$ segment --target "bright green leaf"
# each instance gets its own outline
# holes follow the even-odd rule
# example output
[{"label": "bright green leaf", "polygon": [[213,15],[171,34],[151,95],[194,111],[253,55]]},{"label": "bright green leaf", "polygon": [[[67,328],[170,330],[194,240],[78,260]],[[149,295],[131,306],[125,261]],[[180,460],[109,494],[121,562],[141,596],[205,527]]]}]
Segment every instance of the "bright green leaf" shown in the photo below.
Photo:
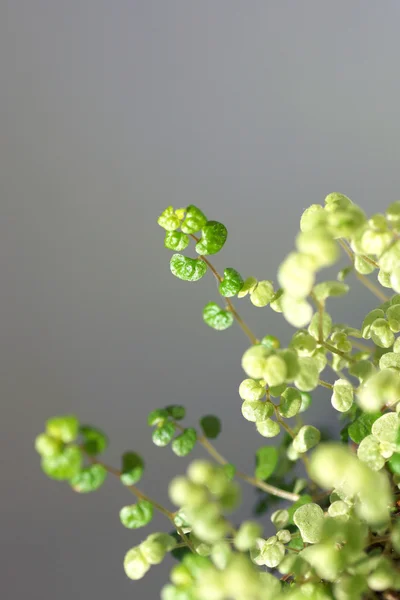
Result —
[{"label": "bright green leaf", "polygon": [[62,453],[54,456],[43,457],[42,459],[41,466],[45,474],[52,479],[57,480],[68,480],[75,476],[80,471],[82,462],[82,454],[80,449],[75,446],[71,446],[64,449]]},{"label": "bright green leaf", "polygon": [[65,415],[67,416],[54,417],[46,421],[46,433],[52,437],[60,440],[65,443],[69,443],[73,441],[77,438],[79,431],[79,422],[77,418],[73,415]]},{"label": "bright green leaf", "polygon": [[219,285],[219,291],[222,296],[227,297],[232,297],[236,295],[242,288],[243,284],[243,280],[241,276],[235,269],[231,268],[225,268],[224,271],[224,276],[222,280]]},{"label": "bright green leaf", "polygon": [[285,418],[290,418],[296,415],[300,410],[302,402],[301,393],[297,389],[288,387],[282,395],[281,398],[281,402],[278,409],[281,416]]},{"label": "bright green leaf", "polygon": [[353,391],[353,387],[350,382],[344,379],[339,379],[334,382],[333,391],[331,399],[332,406],[339,412],[347,412],[351,407],[353,403],[354,392]]},{"label": "bright green leaf", "polygon": [[185,233],[174,231],[167,231],[165,237],[164,242],[164,246],[168,249],[172,250],[176,252],[180,252],[186,249],[189,244],[189,237]]},{"label": "bright green leaf", "polygon": [[152,438],[154,444],[160,447],[163,447],[169,444],[175,434],[175,425],[171,422],[165,422],[164,424],[159,426],[153,431]]},{"label": "bright green leaf", "polygon": [[123,507],[120,512],[120,519],[122,524],[129,529],[137,529],[146,526],[153,518],[154,507],[151,503],[145,500],[141,500],[135,504]]},{"label": "bright green leaf", "polygon": [[179,228],[181,222],[178,216],[175,212],[173,207],[169,205],[158,218],[157,223],[163,228],[167,231],[173,231]]},{"label": "bright green leaf", "polygon": [[187,281],[197,281],[203,277],[207,270],[207,265],[203,260],[186,257],[180,254],[175,254],[171,257],[170,264],[171,272],[179,279]]},{"label": "bright green leaf", "polygon": [[321,435],[318,429],[310,425],[306,425],[301,427],[293,441],[293,447],[297,453],[304,453],[311,449],[319,443]]},{"label": "bright green leaf", "polygon": [[93,464],[84,468],[80,471],[70,480],[70,484],[74,491],[81,493],[87,493],[95,491],[101,487],[107,476],[107,471],[101,464]]},{"label": "bright green leaf", "polygon": [[350,290],[348,285],[338,281],[327,281],[318,284],[313,288],[313,292],[316,298],[319,302],[323,302],[329,297],[339,297],[344,295]]},{"label": "bright green leaf", "polygon": [[219,330],[225,330],[233,324],[234,318],[233,314],[229,311],[222,309],[214,302],[208,302],[203,309],[203,318],[206,324],[207,324],[214,329]]},{"label": "bright green leaf", "polygon": [[264,281],[259,281],[257,285],[254,290],[250,294],[250,299],[253,305],[258,307],[262,307],[267,306],[274,296],[275,294],[272,282],[266,280]]},{"label": "bright green leaf", "polygon": [[227,236],[227,229],[223,224],[216,221],[209,221],[201,228],[202,235],[200,240],[196,245],[196,252],[200,255],[207,255],[214,254],[220,251],[226,242]]},{"label": "bright green leaf", "polygon": [[294,522],[299,529],[304,542],[314,544],[320,541],[322,534],[322,528],[324,521],[324,514],[320,506],[314,503],[310,503],[302,506],[295,511],[293,518]]},{"label": "bright green leaf", "polygon": [[196,430],[192,428],[186,428],[183,432],[174,439],[171,446],[173,451],[176,455],[181,457],[185,456],[191,452],[194,447],[196,443],[197,437]]},{"label": "bright green leaf", "polygon": [[182,232],[189,234],[193,234],[202,229],[202,227],[207,223],[207,219],[200,209],[193,205],[189,205],[186,210],[186,217],[181,226]]}]

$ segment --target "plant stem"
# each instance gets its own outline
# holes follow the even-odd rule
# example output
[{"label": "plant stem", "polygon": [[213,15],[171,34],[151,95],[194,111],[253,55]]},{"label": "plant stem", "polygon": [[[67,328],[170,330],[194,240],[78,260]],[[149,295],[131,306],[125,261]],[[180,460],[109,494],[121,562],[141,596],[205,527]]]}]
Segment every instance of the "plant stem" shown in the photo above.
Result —
[{"label": "plant stem", "polygon": [[347,361],[354,364],[357,362],[355,359],[343,352],[339,350],[335,347],[327,342],[319,342],[321,346],[322,346],[332,353],[338,355]]},{"label": "plant stem", "polygon": [[[298,500],[300,496],[299,495],[282,489],[272,485],[268,484],[262,480],[252,476],[250,476],[238,470],[235,470],[235,476],[252,485],[272,495],[294,502]],[[211,442],[202,434],[197,434],[197,440],[214,459],[218,463],[222,465],[229,464],[229,461],[221,455]],[[185,429],[175,422],[176,427],[181,430]]]},{"label": "plant stem", "polygon": [[320,379],[318,382],[321,386],[326,388],[332,390],[334,386],[331,384]]},{"label": "plant stem", "polygon": [[[159,503],[155,501],[133,485],[125,486],[135,495],[137,499],[146,501],[153,505],[155,509],[166,517],[173,525],[182,539],[185,546],[187,546],[194,552],[195,552],[194,548],[182,529],[174,523],[174,513],[171,512]],[[93,457],[88,455],[88,458],[92,464],[96,464],[102,466],[105,470],[119,479],[121,476],[121,472],[117,469]]]},{"label": "plant stem", "polygon": [[[276,405],[272,405],[274,406],[275,415],[278,422],[286,431],[290,436],[293,440],[296,436],[296,435],[292,429],[289,426],[281,417],[279,413],[278,408]],[[310,466],[308,456],[305,454],[300,454],[300,457],[303,463],[308,476],[311,480],[310,473]]]},{"label": "plant stem", "polygon": [[[257,344],[258,340],[255,335],[240,316],[232,302],[229,298],[224,297],[225,302],[229,311],[230,311],[241,328],[253,345]],[[222,282],[223,279],[216,269],[208,259],[204,255],[199,255],[199,257],[210,269],[218,282]],[[190,234],[190,237],[197,242],[200,240],[194,234]]]}]

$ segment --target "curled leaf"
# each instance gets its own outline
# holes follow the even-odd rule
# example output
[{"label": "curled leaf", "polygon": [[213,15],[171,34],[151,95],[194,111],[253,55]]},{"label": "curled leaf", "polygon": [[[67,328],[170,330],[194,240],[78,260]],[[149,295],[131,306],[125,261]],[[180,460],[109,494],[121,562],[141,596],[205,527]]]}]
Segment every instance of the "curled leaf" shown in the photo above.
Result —
[{"label": "curled leaf", "polygon": [[219,307],[215,302],[210,302],[203,308],[203,318],[206,324],[207,324],[214,329],[219,330],[224,330],[228,328],[233,324],[234,318],[232,313]]},{"label": "curled leaf", "polygon": [[207,270],[207,266],[205,262],[199,259],[193,259],[179,254],[175,254],[171,257],[170,264],[171,272],[178,278],[182,280],[194,282],[202,278],[205,274]]},{"label": "curled leaf", "polygon": [[207,255],[214,254],[220,251],[226,242],[227,236],[227,229],[223,224],[216,221],[208,221],[202,228],[202,235],[200,241],[196,245],[196,252],[201,255]]},{"label": "curled leaf", "polygon": [[219,285],[219,291],[222,296],[227,297],[231,297],[236,295],[241,289],[243,284],[243,280],[241,276],[235,269],[231,268],[225,268],[224,271],[224,276],[222,280]]}]

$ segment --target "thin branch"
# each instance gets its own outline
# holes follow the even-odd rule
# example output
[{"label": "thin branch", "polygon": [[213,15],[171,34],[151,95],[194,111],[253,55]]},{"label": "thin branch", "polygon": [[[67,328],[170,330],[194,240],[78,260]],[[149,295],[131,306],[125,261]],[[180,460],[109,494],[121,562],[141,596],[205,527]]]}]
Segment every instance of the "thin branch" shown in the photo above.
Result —
[{"label": "thin branch", "polygon": [[[299,495],[282,489],[267,483],[260,479],[246,474],[239,470],[235,470],[235,476],[252,485],[272,495],[294,502],[298,500],[300,496]],[[197,440],[217,463],[224,465],[229,464],[229,461],[221,455],[211,442],[202,434],[197,434]],[[184,428],[178,423],[174,422],[177,428],[182,431]]]},{"label": "thin branch", "polygon": [[[237,311],[234,305],[230,299],[225,297],[224,300],[226,304],[227,308],[232,314],[235,319],[243,331],[249,339],[253,345],[258,344],[258,339],[241,317]],[[223,279],[211,262],[204,255],[199,255],[199,257],[210,269],[218,282],[221,283]],[[197,242],[200,241],[198,237],[190,233],[190,237]]]},{"label": "thin branch", "polygon": [[[166,517],[171,522],[178,533],[181,537],[185,546],[189,547],[194,552],[196,552],[194,548],[181,527],[177,526],[174,521],[174,514],[159,503],[155,501],[133,485],[125,486],[135,495],[137,499],[146,501],[153,505],[155,509]],[[88,458],[92,464],[97,464],[103,467],[109,473],[120,479],[122,473],[117,469],[89,455]]]}]

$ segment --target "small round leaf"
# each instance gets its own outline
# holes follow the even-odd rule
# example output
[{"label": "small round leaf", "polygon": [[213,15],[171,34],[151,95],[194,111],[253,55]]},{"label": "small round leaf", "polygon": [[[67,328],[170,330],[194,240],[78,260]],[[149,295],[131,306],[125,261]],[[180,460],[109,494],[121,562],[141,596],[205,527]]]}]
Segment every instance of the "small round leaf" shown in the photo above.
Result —
[{"label": "small round leaf", "polygon": [[203,312],[203,318],[206,324],[207,324],[214,329],[219,330],[225,330],[233,324],[234,318],[232,313],[226,310],[222,309],[214,302],[210,302],[204,307]]},{"label": "small round leaf", "polygon": [[174,439],[171,446],[174,453],[178,456],[183,457],[190,453],[193,449],[196,443],[197,438],[197,434],[195,429],[191,428],[187,428],[178,436]]},{"label": "small round leaf", "polygon": [[215,416],[211,415],[205,415],[200,421],[201,427],[205,436],[210,439],[214,439],[218,436],[221,431],[221,422],[219,418]]},{"label": "small round leaf", "polygon": [[70,484],[74,491],[81,493],[87,493],[95,491],[102,486],[107,476],[107,471],[101,464],[93,464],[84,468],[79,472],[70,480]]},{"label": "small round leaf", "polygon": [[178,278],[182,280],[194,282],[202,278],[205,274],[207,270],[207,264],[202,260],[189,258],[179,254],[175,254],[171,257],[170,264],[171,272]]},{"label": "small round leaf", "polygon": [[140,480],[143,475],[144,471],[144,462],[142,457],[138,454],[134,452],[125,452],[122,457],[122,469],[120,477],[121,482],[125,485],[129,486],[134,485]]},{"label": "small round leaf", "polygon": [[223,279],[219,285],[219,291],[222,296],[227,297],[232,297],[236,295],[241,289],[243,284],[243,280],[241,276],[235,269],[231,268],[226,268],[224,271],[224,275]]},{"label": "small round leaf", "polygon": [[149,502],[145,500],[140,500],[138,503],[128,506],[123,507],[120,512],[120,518],[121,522],[126,528],[131,529],[135,529],[140,528],[145,526],[152,520],[153,516],[154,509],[153,505]]},{"label": "small round leaf", "polygon": [[201,255],[207,255],[214,254],[220,251],[226,242],[227,236],[227,229],[223,224],[216,221],[208,221],[202,228],[202,235],[200,241],[196,245],[196,252]]}]

